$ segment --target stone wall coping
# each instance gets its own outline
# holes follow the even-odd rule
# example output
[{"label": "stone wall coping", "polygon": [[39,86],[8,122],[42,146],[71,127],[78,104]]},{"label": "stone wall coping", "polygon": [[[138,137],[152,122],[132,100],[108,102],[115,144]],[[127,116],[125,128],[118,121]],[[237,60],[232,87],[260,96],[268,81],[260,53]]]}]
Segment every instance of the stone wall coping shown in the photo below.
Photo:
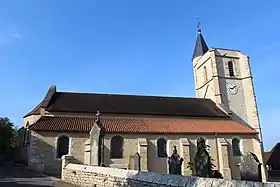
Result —
[{"label": "stone wall coping", "polygon": [[90,143],[90,139],[87,139],[84,144],[85,145],[90,145],[91,141]]},{"label": "stone wall coping", "polygon": [[74,159],[74,156],[72,155],[63,155],[62,158],[62,159],[66,160],[64,159]]},{"label": "stone wall coping", "polygon": [[115,168],[102,167],[94,166],[89,166],[77,164],[68,164],[65,169],[73,170],[87,173],[96,173],[103,176],[108,176],[129,180],[134,180],[141,181],[149,183],[155,183],[161,185],[167,185],[184,186],[187,184],[191,186],[192,186],[199,183],[202,184],[206,184],[210,182],[214,182],[218,184],[222,184],[224,180],[219,179],[201,178],[190,176],[173,175],[169,174],[164,174],[149,172],[145,172],[133,170],[127,170]]},{"label": "stone wall coping", "polygon": [[[74,184],[80,181],[79,185],[80,184],[89,179],[84,179],[83,176],[90,176],[95,177],[101,180],[101,181],[111,178],[111,182],[116,180],[126,182],[136,181],[144,186],[160,186],[164,187],[171,186],[183,187],[187,186],[206,187],[204,186],[215,187],[221,186],[224,187],[234,187],[240,186],[249,187],[253,186],[270,187],[280,187],[280,183],[276,182],[263,183],[257,182],[246,181],[228,180],[223,179],[203,178],[188,176],[155,173],[151,172],[147,172],[132,170],[127,170],[115,168],[104,167],[83,165],[79,164],[75,164],[69,163],[63,169],[64,173],[63,178],[67,182],[71,182]],[[65,173],[73,173],[73,178],[76,172],[80,174],[74,179]],[[119,185],[113,184],[107,186],[117,186]],[[91,183],[87,183],[87,185],[91,185]]]},{"label": "stone wall coping", "polygon": [[138,142],[140,146],[148,146],[147,139],[145,138],[138,138]]},{"label": "stone wall coping", "polygon": [[228,143],[225,138],[218,138],[219,141],[222,146],[227,146],[228,144]]},{"label": "stone wall coping", "polygon": [[128,165],[123,163],[121,164],[110,164],[109,166],[110,168],[114,168],[121,169],[129,167],[128,166]]},{"label": "stone wall coping", "polygon": [[181,141],[182,146],[189,146],[190,144],[189,140],[186,138],[180,138],[180,143]]}]

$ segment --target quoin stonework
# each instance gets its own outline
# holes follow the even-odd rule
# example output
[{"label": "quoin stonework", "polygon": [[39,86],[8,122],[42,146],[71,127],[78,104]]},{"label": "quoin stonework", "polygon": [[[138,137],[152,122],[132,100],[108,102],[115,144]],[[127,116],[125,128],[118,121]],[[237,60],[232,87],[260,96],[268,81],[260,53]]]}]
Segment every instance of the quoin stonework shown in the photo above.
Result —
[{"label": "quoin stonework", "polygon": [[[42,101],[38,101],[37,106],[24,116],[24,132],[21,139],[21,156],[29,167],[38,168],[46,172],[60,175],[63,155],[72,156],[72,163],[95,166],[101,166],[122,169],[133,169],[164,174],[168,173],[168,157],[172,154],[172,150],[175,145],[179,154],[184,160],[181,167],[182,175],[190,176],[195,172],[195,168],[187,164],[193,162],[197,149],[197,140],[200,138],[204,139],[206,144],[210,146],[209,153],[213,159],[214,169],[219,171],[225,179],[241,179],[239,164],[243,155],[249,152],[254,153],[263,164],[263,151],[261,130],[255,96],[249,57],[237,50],[214,48],[209,49],[199,28],[192,61],[195,81],[196,98],[106,94],[70,92],[58,91],[55,85],[51,86]],[[266,171],[262,166],[262,180],[266,181]]]}]

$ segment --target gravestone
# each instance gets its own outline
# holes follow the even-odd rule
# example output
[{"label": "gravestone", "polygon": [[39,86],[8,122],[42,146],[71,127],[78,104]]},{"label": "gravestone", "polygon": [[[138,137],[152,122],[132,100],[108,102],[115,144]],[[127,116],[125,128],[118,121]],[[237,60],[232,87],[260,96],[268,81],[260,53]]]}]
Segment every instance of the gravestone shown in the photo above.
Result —
[{"label": "gravestone", "polygon": [[257,157],[254,153],[249,153],[251,152],[244,154],[239,165],[240,168],[241,180],[252,181],[258,182],[262,182],[261,169],[261,165],[262,165],[259,161]]},{"label": "gravestone", "polygon": [[130,169],[135,170],[141,171],[140,161],[141,157],[139,153],[134,154],[136,155],[130,156]]},{"label": "gravestone", "polygon": [[181,158],[177,152],[176,146],[174,146],[173,153],[168,159],[169,170],[169,174],[172,174],[181,175],[181,170],[182,172],[181,165],[182,167],[183,158]]},{"label": "gravestone", "polygon": [[98,166],[98,159],[99,143],[100,129],[96,123],[95,123],[92,128],[90,132],[90,165]]}]

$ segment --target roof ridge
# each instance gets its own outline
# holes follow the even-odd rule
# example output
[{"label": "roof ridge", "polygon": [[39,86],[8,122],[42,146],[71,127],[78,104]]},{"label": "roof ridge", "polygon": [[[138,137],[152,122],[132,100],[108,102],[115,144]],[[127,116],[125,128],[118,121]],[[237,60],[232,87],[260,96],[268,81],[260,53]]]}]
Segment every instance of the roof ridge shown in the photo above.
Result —
[{"label": "roof ridge", "polygon": [[63,91],[59,91],[55,93],[62,94],[78,94],[95,95],[102,95],[106,96],[104,95],[119,96],[130,96],[145,97],[150,98],[154,97],[163,98],[169,98],[186,99],[195,99],[200,101],[203,100],[212,100],[208,98],[203,98],[189,97],[177,96],[161,95],[148,95],[134,94],[118,93],[100,93],[94,92],[96,93],[91,92],[93,93],[87,92],[77,92]]},{"label": "roof ridge", "polygon": [[[173,116],[149,116],[151,117],[145,116],[112,116],[108,115],[102,116],[101,114],[100,118],[101,120],[104,119],[132,119],[151,120],[187,120],[191,120],[210,121],[231,121],[237,123],[238,123],[230,118],[218,117],[214,118],[214,117],[209,118],[201,117],[187,117],[181,116],[183,117]],[[56,118],[54,117],[61,118],[79,118],[94,119],[97,117],[95,116],[78,116],[64,115],[60,115],[54,116],[56,115],[49,116],[51,115],[46,115],[41,117],[46,118]]]}]

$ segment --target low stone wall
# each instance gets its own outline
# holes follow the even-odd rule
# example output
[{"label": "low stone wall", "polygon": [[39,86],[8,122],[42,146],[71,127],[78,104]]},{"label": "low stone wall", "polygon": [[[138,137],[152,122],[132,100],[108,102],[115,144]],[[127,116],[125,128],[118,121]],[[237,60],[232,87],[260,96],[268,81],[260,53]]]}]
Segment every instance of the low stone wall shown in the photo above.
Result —
[{"label": "low stone wall", "polygon": [[156,186],[165,187],[175,186],[178,187],[192,186],[203,187],[205,186],[210,187],[232,187],[239,186],[250,187],[254,186],[271,187],[278,186],[280,187],[280,183],[260,183],[244,181],[225,180],[221,179],[203,178],[188,176],[173,175],[167,174],[162,174],[150,172],[144,172],[132,170],[126,170],[114,168],[91,166],[77,164],[73,164],[69,163],[62,170],[62,180],[66,181],[66,182],[80,186],[111,187],[117,187],[115,186],[124,187],[158,187]]}]

